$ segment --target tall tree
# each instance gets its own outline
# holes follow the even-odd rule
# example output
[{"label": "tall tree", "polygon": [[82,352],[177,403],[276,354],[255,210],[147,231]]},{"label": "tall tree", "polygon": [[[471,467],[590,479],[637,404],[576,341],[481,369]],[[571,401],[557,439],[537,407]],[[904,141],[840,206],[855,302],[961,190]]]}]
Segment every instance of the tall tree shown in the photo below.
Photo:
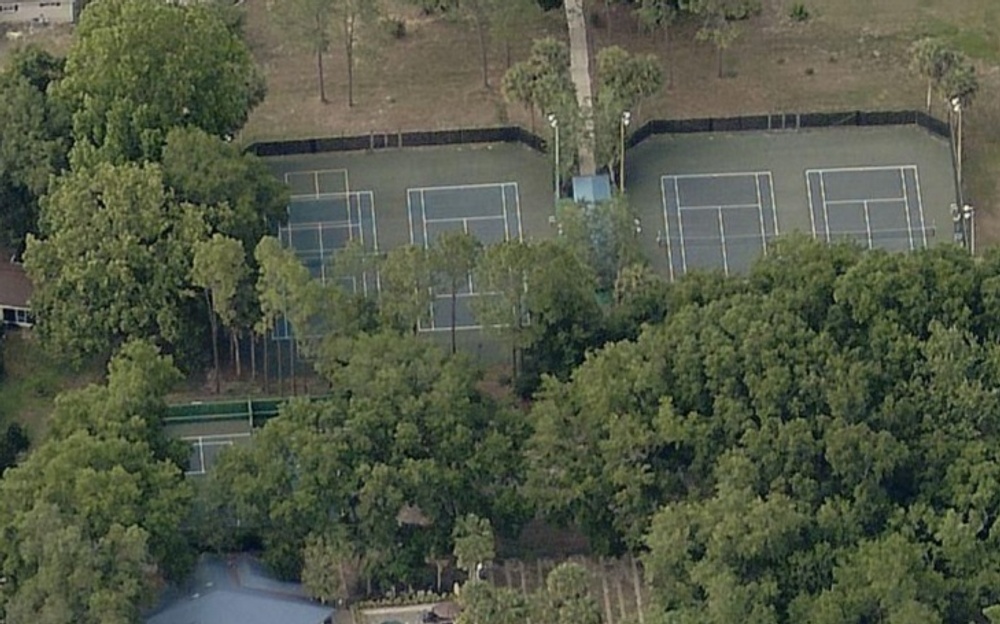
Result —
[{"label": "tall tree", "polygon": [[449,231],[439,235],[431,249],[431,265],[433,269],[437,288],[450,297],[450,314],[451,352],[455,353],[457,349],[456,336],[457,312],[457,304],[460,291],[469,289],[471,277],[481,246],[478,240],[470,234],[459,231]]},{"label": "tall tree", "polygon": [[192,245],[206,233],[200,210],[190,205],[176,203],[164,190],[161,172],[157,165],[99,165],[56,178],[51,193],[43,200],[39,236],[29,236],[24,264],[35,286],[32,302],[42,340],[49,348],[71,359],[109,351],[128,338],[146,337],[175,346],[186,333],[184,303],[187,299]]},{"label": "tall tree", "polygon": [[66,165],[68,122],[66,114],[47,93],[48,85],[61,77],[63,64],[61,60],[33,46],[13,52],[8,66],[0,75],[0,202],[5,207],[0,213],[0,243],[14,251],[22,251],[26,235],[37,231],[38,209],[39,199],[47,190],[50,177]]},{"label": "tall tree", "polygon": [[[529,58],[514,65],[505,73],[501,87],[505,97],[510,101],[519,102],[528,109],[532,117],[532,129],[536,112],[543,114],[556,113],[565,127],[564,131],[570,129],[578,114],[575,108],[575,90],[569,73],[570,65],[569,50],[565,43],[553,37],[545,37],[533,41]],[[566,145],[572,144],[573,133],[566,132]]]},{"label": "tall tree", "polygon": [[469,514],[456,520],[453,534],[456,565],[471,578],[477,575],[481,566],[492,561],[495,556],[495,539],[490,521],[485,518],[481,518],[474,514]]},{"label": "tall tree", "polygon": [[235,134],[246,121],[251,110],[264,99],[264,83],[244,42],[228,28],[217,12],[202,4],[149,3],[142,0],[96,0],[84,11],[74,33],[73,44],[67,56],[65,75],[55,91],[73,110],[73,137],[81,149],[87,143],[96,151],[81,150],[80,158],[97,158],[117,163],[128,160],[158,159],[168,131],[175,126],[194,126],[219,137]]},{"label": "tall tree", "polygon": [[0,543],[0,572],[7,581],[0,586],[0,615],[12,622],[28,621],[101,623],[135,621],[153,596],[159,573],[176,580],[187,573],[194,558],[180,529],[187,516],[191,493],[178,463],[188,451],[165,440],[160,419],[165,411],[162,395],[180,374],[147,343],[130,342],[109,366],[107,386],[92,386],[58,396],[49,438],[22,465],[8,471],[0,486],[0,529],[6,537]]},{"label": "tall tree", "polygon": [[955,65],[959,65],[959,53],[947,47],[943,41],[937,38],[925,37],[913,43],[910,48],[911,60],[911,70],[927,80],[926,105],[926,112],[931,113],[932,97],[933,90],[940,88],[945,78]]},{"label": "tall tree", "polygon": [[544,591],[536,608],[537,612],[532,619],[538,618],[539,620],[553,624],[601,624],[602,620],[601,613],[590,591],[590,574],[582,565],[571,562],[565,562],[553,569],[546,578]]},{"label": "tall tree", "polygon": [[237,290],[247,274],[247,270],[243,248],[239,241],[216,233],[212,238],[195,243],[191,275],[194,285],[201,288],[205,291],[212,332],[213,355],[215,370],[215,392],[220,393],[221,375],[218,348],[218,327],[219,321],[228,330],[235,347],[232,351],[236,356],[237,377],[240,373],[238,336],[235,325],[238,314],[234,306]]},{"label": "tall tree", "polygon": [[404,331],[416,332],[421,322],[427,320],[433,299],[433,282],[428,251],[424,248],[411,245],[392,249],[380,259],[378,267],[380,282],[379,311],[384,323],[388,326]]},{"label": "tall tree", "polygon": [[679,8],[677,0],[640,0],[635,8],[636,15],[643,27],[652,32],[659,30],[663,32],[664,50],[667,66],[667,89],[673,88],[673,68],[674,64],[672,46],[671,27],[677,19],[679,14]]},{"label": "tall tree", "polygon": [[475,268],[475,280],[482,294],[472,301],[472,309],[480,325],[506,335],[510,340],[512,372],[515,378],[518,374],[518,361],[519,351],[529,345],[531,338],[529,324],[527,300],[528,275],[532,265],[537,259],[531,247],[520,241],[506,241],[486,248]]}]

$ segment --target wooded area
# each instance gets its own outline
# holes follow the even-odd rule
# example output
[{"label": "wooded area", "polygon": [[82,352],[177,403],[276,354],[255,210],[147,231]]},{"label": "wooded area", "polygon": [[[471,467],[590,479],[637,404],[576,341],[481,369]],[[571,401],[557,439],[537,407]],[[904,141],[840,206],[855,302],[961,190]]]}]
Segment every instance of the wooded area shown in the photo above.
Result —
[{"label": "wooded area", "polygon": [[[470,576],[495,556],[492,533],[512,539],[531,518],[584,530],[596,554],[633,554],[642,560],[653,599],[646,621],[679,623],[1000,622],[1000,460],[997,456],[1000,360],[1000,252],[973,259],[955,245],[899,256],[792,237],[778,241],[748,275],[693,274],[672,284],[652,272],[630,244],[634,221],[625,197],[587,211],[571,204],[558,207],[559,238],[537,243],[508,242],[485,249],[467,235],[442,236],[432,248],[402,247],[373,258],[348,248],[330,270],[345,277],[378,267],[384,289],[376,300],[310,279],[308,270],[267,232],[284,214],[287,190],[230,139],[263,96],[263,86],[231,14],[209,4],[180,7],[137,0],[98,0],[85,12],[66,60],[26,47],[0,76],[0,189],[5,243],[24,247],[40,337],[47,349],[76,362],[95,353],[111,358],[105,382],[60,395],[45,439],[26,455],[17,430],[5,438],[0,486],[0,620],[46,624],[135,622],[162,579],[181,579],[198,551],[256,547],[280,575],[304,579],[318,597],[346,598],[409,585],[433,588],[451,566]],[[207,362],[203,337],[213,334],[213,365],[220,366],[218,333],[226,332],[235,366],[242,341],[266,339],[280,316],[292,323],[297,348],[333,390],[323,400],[293,400],[255,435],[252,445],[231,449],[197,488],[183,477],[189,449],[163,435],[164,395],[182,374]],[[496,295],[478,298],[473,313],[510,348],[513,392],[501,398],[482,390],[482,373],[454,343],[444,350],[417,335],[432,285],[451,293],[470,271]],[[463,596],[465,622],[598,622],[601,618],[576,566],[554,570],[534,602],[474,581]],[[565,48],[557,40],[540,40],[529,60],[514,64],[503,88],[511,97],[543,114],[565,103]],[[608,48],[598,58],[599,100],[608,103],[605,128],[663,81],[651,60]],[[706,36],[723,52],[742,13],[726,2],[640,3],[649,24],[666,30],[676,8],[704,15]],[[918,69],[940,96],[970,98],[976,84],[965,60],[922,43]],[[328,0],[347,54],[353,54],[355,3]],[[502,33],[486,2],[463,5],[461,15],[487,36]],[[603,161],[616,159],[614,141],[603,141]],[[327,39],[312,42],[321,61]]]}]

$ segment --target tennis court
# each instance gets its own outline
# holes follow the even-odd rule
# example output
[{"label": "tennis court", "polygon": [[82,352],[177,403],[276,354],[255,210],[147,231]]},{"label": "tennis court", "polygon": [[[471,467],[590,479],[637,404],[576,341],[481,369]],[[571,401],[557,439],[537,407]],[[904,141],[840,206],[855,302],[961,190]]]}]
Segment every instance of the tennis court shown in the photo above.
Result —
[{"label": "tennis court", "polygon": [[[338,253],[351,244],[358,244],[365,254],[373,256],[379,254],[379,244],[374,192],[369,190],[351,190],[348,169],[324,169],[285,172],[284,178],[291,191],[287,224],[278,227],[278,237],[283,246],[292,250],[313,277],[325,285],[336,281],[349,292],[369,296],[379,292],[379,279],[376,271],[338,271],[334,266]],[[283,318],[277,320],[273,338],[277,340],[289,340],[292,336],[290,324]]]},{"label": "tennis court", "polygon": [[[519,191],[517,182],[411,188],[407,189],[407,209],[411,244],[429,249],[443,232],[460,231],[472,235],[485,245],[493,244],[508,240],[523,240]],[[471,306],[471,299],[487,295],[477,290],[473,276],[469,274],[456,293],[455,327],[462,330],[481,329],[474,316]],[[428,325],[419,327],[423,331],[451,330],[452,293],[435,291]]]},{"label": "tennis court", "polygon": [[926,225],[920,190],[918,168],[913,165],[853,168],[815,169],[806,170],[811,223],[813,236],[827,241],[851,240],[866,248],[879,248],[894,251],[912,250],[926,247],[935,234]]},{"label": "tennis court", "polygon": [[747,272],[755,261],[769,252],[775,237],[798,231],[823,241],[836,242],[848,240],[866,248],[900,251],[916,250],[955,240],[950,228],[937,228],[952,221],[950,210],[956,195],[949,141],[918,127],[897,127],[831,128],[789,131],[756,131],[659,135],[643,141],[630,152],[627,167],[630,203],[644,223],[659,224],[640,233],[639,241],[648,254],[652,267],[674,280],[691,271],[716,270],[730,274]]},{"label": "tennis court", "polygon": [[191,453],[187,470],[185,474],[191,476],[201,476],[207,474],[224,450],[237,444],[249,444],[251,437],[251,432],[234,433],[187,436],[180,438],[191,445]]},{"label": "tennis court", "polygon": [[658,244],[665,248],[670,279],[693,270],[708,270],[720,268],[726,273],[745,271],[759,255],[767,253],[768,243],[780,233],[774,199],[773,181],[769,171],[755,172],[667,175],[661,177],[664,230],[657,235]]}]

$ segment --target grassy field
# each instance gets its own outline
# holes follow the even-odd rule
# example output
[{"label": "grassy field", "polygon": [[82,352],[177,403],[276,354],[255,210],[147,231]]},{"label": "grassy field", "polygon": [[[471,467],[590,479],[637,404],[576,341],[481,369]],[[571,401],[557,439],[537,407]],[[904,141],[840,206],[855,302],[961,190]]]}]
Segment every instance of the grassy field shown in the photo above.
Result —
[{"label": "grassy field", "polygon": [[4,339],[3,353],[5,374],[0,383],[0,425],[8,418],[26,428],[33,443],[39,441],[45,434],[48,416],[52,411],[56,395],[65,390],[82,386],[100,379],[100,367],[95,364],[80,370],[71,369],[57,363],[40,348],[34,335],[27,331],[12,331],[7,333]]},{"label": "grassy field", "polygon": [[[976,60],[982,85],[976,106],[966,115],[966,188],[968,199],[981,209],[980,232],[988,242],[1000,238],[999,189],[994,173],[1000,166],[1000,114],[987,105],[1000,91],[1000,8],[994,0],[813,0],[805,3],[812,17],[802,24],[789,18],[792,0],[765,0],[762,14],[744,27],[742,35],[726,56],[726,78],[716,78],[714,48],[695,41],[696,22],[684,20],[673,29],[670,60],[662,38],[643,34],[625,6],[605,14],[601,0],[588,0],[588,10],[600,17],[590,20],[592,47],[619,44],[633,51],[657,53],[673,69],[673,86],[638,111],[643,119],[813,110],[919,108],[923,106],[923,83],[908,71],[907,46],[921,35],[941,36]],[[248,0],[248,33],[254,50],[269,78],[269,99],[254,113],[243,137],[247,140],[367,133],[411,129],[493,125],[509,121],[530,126],[529,116],[517,105],[505,105],[496,88],[504,67],[500,46],[494,46],[492,89],[482,88],[474,34],[463,24],[424,18],[411,11],[396,12],[407,22],[407,36],[386,46],[375,61],[362,66],[358,74],[357,105],[349,110],[343,96],[346,86],[342,59],[335,51],[327,62],[331,103],[324,105],[318,101],[314,62],[307,53],[282,43],[281,33],[272,27],[262,0]],[[532,38],[544,33],[565,36],[564,16],[554,10],[514,49],[514,60],[522,58]],[[934,113],[945,117],[943,107],[936,103]]]}]

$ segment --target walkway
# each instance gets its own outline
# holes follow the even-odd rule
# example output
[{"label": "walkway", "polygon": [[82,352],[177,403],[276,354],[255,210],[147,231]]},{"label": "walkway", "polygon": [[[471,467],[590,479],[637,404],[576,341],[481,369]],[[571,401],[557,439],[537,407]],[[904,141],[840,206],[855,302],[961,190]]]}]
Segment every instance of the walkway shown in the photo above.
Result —
[{"label": "walkway", "polygon": [[583,8],[583,0],[565,0],[565,5],[570,42],[571,76],[576,88],[579,107],[585,117],[585,130],[579,138],[579,175],[586,176],[594,175],[596,171],[594,140],[594,126],[592,114],[592,106],[593,92],[591,79],[586,17]]}]

